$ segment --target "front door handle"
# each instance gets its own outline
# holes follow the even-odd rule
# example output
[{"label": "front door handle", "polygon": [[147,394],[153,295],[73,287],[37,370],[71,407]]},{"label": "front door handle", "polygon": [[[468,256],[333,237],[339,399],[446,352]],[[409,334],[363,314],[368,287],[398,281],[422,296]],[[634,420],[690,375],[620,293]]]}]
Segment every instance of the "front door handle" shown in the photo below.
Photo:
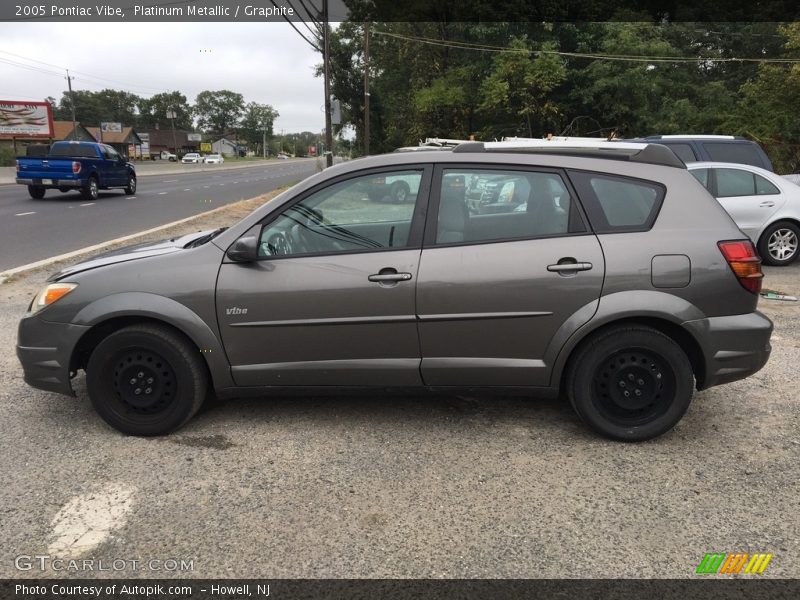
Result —
[{"label": "front door handle", "polygon": [[551,272],[570,273],[589,270],[593,268],[592,263],[586,262],[577,262],[573,263],[561,263],[548,265],[547,270]]},{"label": "front door handle", "polygon": [[405,272],[398,272],[393,269],[383,269],[380,273],[369,275],[368,280],[372,282],[383,283],[394,283],[402,281],[407,281],[412,278],[412,274]]}]

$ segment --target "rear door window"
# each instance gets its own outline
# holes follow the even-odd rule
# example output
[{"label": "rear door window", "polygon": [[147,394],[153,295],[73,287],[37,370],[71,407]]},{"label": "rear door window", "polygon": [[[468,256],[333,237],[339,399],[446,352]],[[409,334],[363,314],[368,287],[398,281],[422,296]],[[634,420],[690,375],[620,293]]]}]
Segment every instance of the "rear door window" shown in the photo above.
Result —
[{"label": "rear door window", "polygon": [[660,209],[665,193],[664,187],[657,183],[631,178],[576,171],[571,171],[570,176],[576,187],[595,231],[605,233],[646,231],[651,228]]},{"label": "rear door window", "polygon": [[715,169],[716,179],[717,197],[731,197],[755,195],[755,179],[753,173],[739,169],[725,168]]}]

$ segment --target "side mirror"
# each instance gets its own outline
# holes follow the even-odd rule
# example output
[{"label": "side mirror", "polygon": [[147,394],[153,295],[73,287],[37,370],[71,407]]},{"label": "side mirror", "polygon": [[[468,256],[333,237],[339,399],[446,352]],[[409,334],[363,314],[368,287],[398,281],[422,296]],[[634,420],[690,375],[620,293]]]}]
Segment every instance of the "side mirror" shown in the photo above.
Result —
[{"label": "side mirror", "polygon": [[228,250],[226,254],[229,259],[238,262],[251,262],[258,259],[258,240],[257,236],[251,236],[247,235],[237,239]]}]

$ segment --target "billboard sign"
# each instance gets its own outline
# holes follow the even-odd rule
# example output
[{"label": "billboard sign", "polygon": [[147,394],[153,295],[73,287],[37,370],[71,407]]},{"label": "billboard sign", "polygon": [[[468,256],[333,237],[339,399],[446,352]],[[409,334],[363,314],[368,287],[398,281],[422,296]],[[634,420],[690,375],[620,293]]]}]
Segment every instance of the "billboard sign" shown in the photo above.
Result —
[{"label": "billboard sign", "polygon": [[200,148],[201,152],[211,152],[212,150],[212,144],[208,142],[201,142],[200,144]]},{"label": "billboard sign", "polygon": [[122,133],[122,124],[118,122],[101,122],[101,131],[104,133],[111,133],[113,132],[118,133]]},{"label": "billboard sign", "polygon": [[39,137],[48,138],[53,138],[53,130],[52,107],[48,102],[24,102],[0,100],[0,135],[6,135],[33,138]]},{"label": "billboard sign", "polygon": [[188,134],[187,135],[187,139],[188,141],[192,141],[199,142],[201,139],[201,134],[197,133],[190,133]]}]

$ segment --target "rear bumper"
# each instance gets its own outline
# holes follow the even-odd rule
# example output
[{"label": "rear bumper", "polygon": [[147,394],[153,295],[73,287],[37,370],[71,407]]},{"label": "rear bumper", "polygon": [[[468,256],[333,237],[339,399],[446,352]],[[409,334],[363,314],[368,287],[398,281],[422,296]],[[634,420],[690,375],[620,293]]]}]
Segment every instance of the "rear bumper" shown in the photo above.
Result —
[{"label": "rear bumper", "polygon": [[705,375],[698,382],[698,390],[742,379],[760,370],[767,363],[771,351],[770,338],[774,324],[760,312],[755,311],[748,314],[709,318],[684,322],[683,326],[691,332],[701,345],[705,360]]},{"label": "rear bumper", "polygon": [[[55,188],[64,187],[79,187],[83,184],[80,180],[70,179],[60,179],[38,178],[18,178],[15,179],[17,184],[42,186],[43,187],[51,187]],[[48,181],[52,183],[42,183],[45,181]]]},{"label": "rear bumper", "polygon": [[81,336],[90,328],[86,326],[49,322],[32,315],[22,318],[18,328],[17,355],[23,367],[25,382],[35,388],[70,395],[74,395],[71,385],[70,360],[72,352]]}]

